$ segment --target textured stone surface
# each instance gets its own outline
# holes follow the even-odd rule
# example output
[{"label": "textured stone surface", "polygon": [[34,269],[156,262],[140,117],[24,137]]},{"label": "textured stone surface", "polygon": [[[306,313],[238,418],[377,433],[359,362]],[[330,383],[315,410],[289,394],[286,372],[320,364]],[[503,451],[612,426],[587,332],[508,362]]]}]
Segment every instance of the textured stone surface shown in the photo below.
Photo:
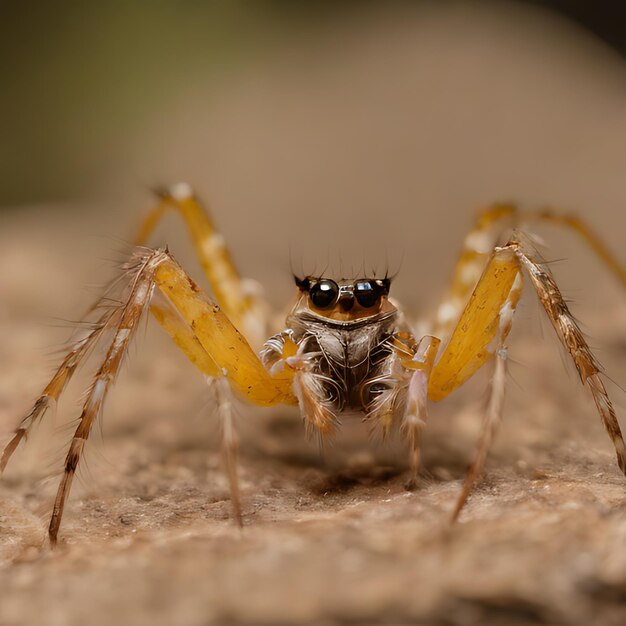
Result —
[{"label": "textured stone surface", "polygon": [[[240,532],[231,521],[226,480],[221,471],[211,399],[202,382],[156,328],[141,336],[105,411],[103,440],[92,447],[64,517],[59,548],[51,552],[43,542],[56,481],[40,478],[50,468],[59,469],[68,430],[59,425],[76,416],[76,401],[88,379],[83,374],[58,409],[56,439],[45,428],[21,451],[0,484],[0,624],[145,624],[413,622],[431,624],[625,623],[626,613],[626,487],[593,407],[574,376],[564,373],[555,341],[544,341],[530,328],[517,333],[510,350],[514,358],[506,420],[491,457],[485,480],[478,486],[455,529],[446,524],[476,437],[486,380],[484,376],[434,409],[425,444],[425,466],[419,490],[409,493],[404,490],[404,451],[397,441],[385,448],[370,441],[358,419],[347,423],[339,439],[321,456],[315,442],[307,443],[297,414],[284,410],[253,411],[240,406],[238,420],[243,440],[241,467],[245,528]],[[80,310],[91,296],[74,287],[86,268],[75,268],[61,251],[35,273],[19,263],[19,247],[10,244],[23,221],[19,217],[4,228],[3,282],[10,304],[1,317],[1,423],[7,428],[27,407],[56,358],[43,354],[64,333],[27,312]],[[624,308],[619,306],[595,320],[596,343],[612,348],[613,376],[618,380],[625,374],[616,364],[624,343]],[[47,279],[59,275],[61,299],[48,300]],[[73,237],[71,220],[61,219],[63,237]],[[19,271],[31,277],[25,290]],[[623,405],[623,392],[611,389]]]},{"label": "textured stone surface", "polygon": [[[240,532],[231,521],[227,484],[221,470],[211,400],[201,380],[156,328],[140,334],[104,412],[102,441],[90,447],[63,521],[58,550],[42,547],[56,482],[41,478],[60,468],[69,430],[90,370],[83,371],[57,410],[57,438],[44,428],[18,455],[0,483],[0,625],[164,625],[337,623],[502,624],[626,624],[626,486],[593,406],[569,367],[566,375],[549,324],[535,324],[540,308],[526,297],[511,338],[510,383],[505,422],[490,457],[487,472],[452,531],[446,524],[478,433],[488,371],[433,410],[424,445],[425,461],[421,488],[409,494],[403,489],[405,452],[397,441],[388,449],[370,442],[357,419],[321,457],[315,442],[306,443],[298,416],[287,411],[240,411],[244,529]],[[148,199],[141,185],[189,178],[214,205],[216,217],[243,271],[266,284],[273,304],[283,306],[289,293],[288,249],[307,267],[339,258],[360,268],[363,254],[404,260],[392,293],[422,311],[436,303],[474,208],[492,200],[515,198],[533,207],[548,204],[581,211],[624,259],[624,61],[560,21],[540,13],[472,11],[467,3],[445,3],[446,8],[405,19],[374,19],[339,25],[323,38],[316,31],[293,49],[265,58],[215,89],[202,85],[123,145],[110,147],[117,170],[102,172],[106,195],[65,213],[57,207],[34,207],[0,217],[0,429],[11,429],[41,389],[59,355],[51,354],[69,335],[55,318],[75,320],[95,296],[81,286],[99,283],[112,272],[108,257],[117,257]],[[571,238],[545,228],[549,259],[569,258],[553,268],[613,380],[625,386],[626,304],[615,283]],[[158,235],[200,282],[201,277],[175,220],[170,219]],[[624,427],[625,393],[611,384]]]}]

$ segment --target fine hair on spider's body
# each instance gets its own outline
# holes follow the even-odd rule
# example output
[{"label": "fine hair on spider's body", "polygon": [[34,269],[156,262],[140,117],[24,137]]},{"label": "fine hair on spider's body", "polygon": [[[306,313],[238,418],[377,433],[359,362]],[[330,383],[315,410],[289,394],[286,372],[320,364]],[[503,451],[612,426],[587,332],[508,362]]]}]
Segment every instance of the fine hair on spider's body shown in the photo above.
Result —
[{"label": "fine hair on spider's body", "polygon": [[[292,364],[301,369],[296,388],[300,406],[311,405],[307,413],[316,415],[313,421],[307,417],[307,425],[324,434],[329,434],[337,424],[337,415],[346,412],[360,413],[373,418],[376,395],[387,391],[392,392],[395,387],[393,379],[394,361],[397,357],[393,347],[394,336],[401,331],[399,311],[387,298],[390,280],[364,279],[353,281],[345,280],[338,283],[329,279],[308,277],[302,281],[295,279],[301,293],[298,301],[286,319],[287,329],[269,339],[261,352],[261,359],[270,372],[277,367],[284,367],[283,353],[286,341],[290,341],[299,347],[300,359],[292,359]],[[326,288],[325,299],[334,297],[334,301],[315,303],[322,288]],[[359,290],[368,294],[360,297],[365,305],[358,303]]]},{"label": "fine hair on spider's body", "polygon": [[[560,224],[579,234],[626,286],[626,271],[581,219],[551,211],[520,212],[512,205],[496,205],[483,212],[466,238],[449,290],[431,324],[432,333],[417,338],[396,303],[389,298],[391,282],[388,278],[367,277],[333,280],[325,276],[296,278],[297,298],[282,331],[268,337],[270,315],[257,285],[240,277],[221,236],[187,184],[180,184],[159,193],[159,202],[145,218],[136,241],[143,246],[161,217],[168,210],[176,210],[184,220],[217,303],[195,284],[168,251],[139,247],[125,268],[126,286],[118,307],[105,306],[110,300],[106,296],[91,312],[103,311],[87,335],[75,343],[27,416],[20,422],[0,456],[0,472],[49,406],[57,401],[81,361],[99,344],[105,344],[105,355],[88,392],[66,459],[49,526],[49,540],[55,545],[74,474],[81,461],[84,447],[144,312],[150,312],[190,361],[213,383],[217,400],[217,412],[222,424],[222,443],[235,519],[241,526],[243,519],[237,472],[237,436],[232,417],[232,394],[258,406],[298,405],[308,431],[327,438],[338,428],[342,415],[358,413],[384,435],[397,425],[408,445],[410,471],[409,483],[414,486],[419,467],[421,434],[428,418],[428,402],[443,400],[487,363],[494,362],[494,373],[477,453],[452,512],[452,520],[458,517],[483,466],[502,414],[506,377],[507,341],[526,274],[558,336],[574,362],[582,382],[588,388],[615,449],[619,468],[626,474],[626,447],[598,365],[548,269],[515,233],[505,245],[496,245],[504,231],[522,223],[542,221]],[[155,290],[163,297],[152,299]]]}]

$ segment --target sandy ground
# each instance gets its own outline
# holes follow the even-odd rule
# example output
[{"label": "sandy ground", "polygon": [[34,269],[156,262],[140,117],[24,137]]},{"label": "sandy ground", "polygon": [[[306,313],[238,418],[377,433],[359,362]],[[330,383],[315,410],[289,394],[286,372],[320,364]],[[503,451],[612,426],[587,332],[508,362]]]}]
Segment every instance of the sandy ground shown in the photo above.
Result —
[{"label": "sandy ground", "polygon": [[[488,371],[432,411],[419,490],[405,492],[405,453],[399,441],[386,448],[369,441],[359,420],[346,424],[341,436],[321,454],[314,441],[307,443],[298,416],[292,411],[239,409],[244,526],[240,533],[231,520],[227,484],[221,469],[212,401],[201,379],[154,327],[141,334],[103,415],[103,440],[92,447],[66,511],[58,548],[51,552],[44,539],[56,482],[44,477],[61,466],[68,421],[75,417],[81,391],[88,383],[88,369],[69,390],[57,413],[58,441],[46,428],[17,457],[0,482],[0,625],[201,624],[551,624],[620,625],[626,623],[626,484],[589,398],[563,360],[548,325],[535,323],[539,310],[530,298],[525,302],[511,340],[510,383],[505,420],[482,480],[453,530],[446,524],[478,434]],[[513,19],[490,10],[476,15],[462,2],[455,9],[423,18],[338,27],[327,42],[306,41],[303,50],[265,62],[224,84],[219,97],[190,94],[124,150],[113,145],[122,166],[101,184],[116,191],[78,208],[33,207],[2,216],[0,227],[0,428],[11,429],[41,389],[59,356],[50,354],[69,334],[54,319],[76,319],[95,294],[80,287],[103,282],[147,199],[139,183],[190,178],[213,203],[218,221],[245,273],[264,282],[276,307],[289,295],[288,248],[323,263],[328,248],[370,252],[386,245],[394,263],[405,253],[393,293],[415,309],[435,304],[473,209],[496,199],[515,198],[529,206],[549,204],[577,210],[590,220],[624,260],[624,62],[559,23]],[[554,268],[612,379],[625,386],[626,305],[617,285],[571,240],[551,230],[543,233],[553,245],[549,258],[570,260]],[[176,256],[201,279],[178,227],[171,220],[163,230]],[[624,391],[609,385],[626,428]]]},{"label": "sandy ground", "polygon": [[[50,480],[50,468],[59,469],[68,431],[59,425],[75,416],[78,395],[88,380],[84,375],[59,408],[56,430],[65,434],[49,443],[51,429],[44,429],[19,455],[0,485],[0,624],[154,624],[290,623],[558,624],[622,624],[626,618],[626,486],[592,406],[573,375],[565,373],[555,341],[545,341],[529,325],[512,343],[511,385],[505,423],[490,460],[488,472],[454,529],[446,524],[478,432],[486,382],[484,376],[434,410],[424,447],[425,461],[419,490],[405,491],[405,454],[399,441],[385,447],[369,441],[359,420],[346,423],[341,437],[322,454],[314,442],[307,444],[298,415],[286,410],[253,411],[239,406],[238,424],[243,438],[241,466],[245,528],[240,532],[231,520],[227,485],[221,467],[212,399],[201,380],[155,328],[140,337],[104,415],[104,439],[87,452],[87,464],[66,513],[57,550],[49,550],[44,539],[56,480]],[[92,294],[75,290],[91,262],[80,268],[63,251],[85,223],[72,214],[52,220],[33,210],[6,222],[2,237],[4,303],[0,329],[2,338],[0,419],[6,429],[25,411],[56,359],[44,353],[69,332],[38,316],[49,310],[66,318],[89,302]],[[594,322],[595,342],[606,348],[615,380],[624,380],[625,308],[617,305]],[[23,260],[51,236],[59,244],[35,273]],[[16,243],[28,217],[38,222],[27,248]],[[94,272],[111,273],[105,262]],[[623,406],[623,391],[612,389]],[[526,317],[538,310],[528,304]]]}]

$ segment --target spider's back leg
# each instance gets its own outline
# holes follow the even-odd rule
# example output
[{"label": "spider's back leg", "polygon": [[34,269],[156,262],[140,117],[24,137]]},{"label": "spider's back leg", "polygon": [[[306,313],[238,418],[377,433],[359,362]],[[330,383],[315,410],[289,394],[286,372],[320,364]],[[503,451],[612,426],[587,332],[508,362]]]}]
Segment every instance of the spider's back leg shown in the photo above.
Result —
[{"label": "spider's back leg", "polygon": [[157,191],[158,201],[145,217],[140,227],[135,240],[136,245],[145,245],[156,226],[166,212],[172,210],[178,213],[185,223],[196,253],[217,301],[233,324],[238,328],[256,349],[260,348],[268,333],[269,319],[269,308],[263,297],[261,286],[255,281],[241,276],[237,269],[223,237],[217,230],[211,215],[207,208],[203,206],[189,184],[179,183]]},{"label": "spider's back leg", "polygon": [[504,243],[501,239],[509,234],[513,228],[527,224],[546,223],[555,225],[573,232],[587,245],[622,284],[626,288],[626,270],[602,240],[582,218],[572,214],[552,209],[520,210],[513,204],[496,204],[481,212],[472,228],[465,237],[462,248],[457,260],[450,285],[437,311],[435,323],[435,335],[445,338],[452,331],[462,312],[467,301],[483,272],[496,245]]}]

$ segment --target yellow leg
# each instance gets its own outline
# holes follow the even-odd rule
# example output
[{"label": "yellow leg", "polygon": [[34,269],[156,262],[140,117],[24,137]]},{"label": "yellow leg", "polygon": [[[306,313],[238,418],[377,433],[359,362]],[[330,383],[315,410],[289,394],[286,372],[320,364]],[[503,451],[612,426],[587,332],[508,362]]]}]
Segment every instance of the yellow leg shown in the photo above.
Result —
[{"label": "yellow leg", "polygon": [[[222,430],[222,450],[230,487],[234,519],[242,527],[242,513],[237,468],[238,440],[233,421],[231,405],[231,386],[250,402],[258,405],[267,406],[279,403],[296,404],[297,400],[293,391],[296,372],[287,366],[271,376],[245,339],[226,316],[195,284],[175,261],[169,257],[160,263],[155,272],[154,283],[169,301],[164,306],[156,303],[151,304],[151,312],[193,364],[213,380]],[[295,346],[288,345],[282,352],[282,356],[288,356]]]},{"label": "yellow leg", "polygon": [[523,283],[520,265],[514,250],[507,247],[496,249],[482,274],[442,356],[432,371],[429,384],[429,399],[441,400],[471,377],[490,357],[495,356],[495,369],[491,384],[490,402],[485,417],[476,456],[468,472],[463,488],[453,511],[452,520],[456,520],[484,466],[489,449],[502,416],[505,386],[506,347],[505,342],[511,329],[514,313],[521,294]]},{"label": "yellow leg", "polygon": [[508,248],[502,248],[493,253],[453,332],[449,342],[431,374],[429,382],[429,399],[436,401],[441,400],[471,377],[493,355],[496,345],[496,338],[502,318],[512,315],[518,302],[522,286],[521,270],[514,251]]},{"label": "yellow leg", "polygon": [[462,251],[456,263],[450,287],[437,312],[435,334],[442,337],[448,335],[457,321],[469,296],[481,275],[493,249],[504,232],[517,225],[536,222],[551,223],[570,229],[578,235],[606,265],[621,283],[626,287],[626,271],[603,242],[581,218],[549,209],[533,211],[522,211],[510,204],[497,204],[481,213],[476,223],[465,239]]},{"label": "yellow leg", "polygon": [[568,228],[578,234],[582,239],[606,265],[620,282],[626,287],[626,270],[595,232],[580,218],[574,215],[560,213],[549,209],[535,211],[521,212],[519,221],[537,221],[551,223]]},{"label": "yellow leg", "polygon": [[[267,371],[248,343],[218,306],[200,290],[166,251],[141,249],[126,266],[126,287],[120,305],[112,308],[107,297],[93,311],[103,308],[104,312],[86,337],[76,342],[26,418],[20,424],[0,457],[0,470],[4,467],[22,439],[26,437],[34,422],[42,418],[49,403],[56,401],[80,363],[105,337],[109,337],[104,357],[88,391],[65,461],[63,474],[59,485],[49,526],[49,536],[52,544],[56,543],[64,509],[74,476],[92,428],[103,408],[106,397],[117,376],[130,343],[145,311],[149,308],[178,346],[203,373],[220,381],[220,408],[225,417],[225,425],[230,428],[228,397],[223,392],[229,385],[251,403],[266,406],[279,403],[296,404],[297,400],[292,390],[294,370],[287,366],[272,376]],[[232,481],[237,440],[231,431],[224,436],[229,456],[229,475]],[[166,302],[149,305],[155,285],[166,296]],[[234,512],[238,513],[237,493],[235,489]]]},{"label": "yellow leg", "polygon": [[506,351],[505,342],[510,330],[515,309],[521,293],[523,271],[527,274],[561,342],[569,353],[579,373],[582,383],[589,389],[606,430],[615,448],[619,467],[626,475],[626,448],[615,412],[601,378],[601,368],[591,351],[549,271],[543,266],[517,241],[511,241],[505,247],[495,249],[453,333],[449,343],[432,372],[429,383],[429,399],[441,400],[468,379],[492,356],[496,355],[496,365],[490,401],[481,436],[478,452],[453,513],[453,520],[457,517],[483,467],[489,447],[501,418],[504,394]]},{"label": "yellow leg", "polygon": [[[451,517],[452,522],[456,521],[483,469],[490,448],[502,419],[506,385],[507,352],[505,342],[510,331],[513,319],[512,309],[508,309],[510,314],[501,315],[495,340],[494,369],[491,381],[488,406],[484,418],[475,458],[470,466],[461,492],[458,498]],[[517,297],[516,293],[512,293],[513,299]]]},{"label": "yellow leg", "polygon": [[202,346],[198,339],[169,303],[164,305],[153,302],[150,307],[150,311],[154,317],[169,335],[179,348],[196,367],[207,376],[213,378],[223,377],[223,375],[217,364]]},{"label": "yellow leg", "polygon": [[[193,360],[197,358],[198,344],[205,350],[223,376],[227,377],[232,387],[251,403],[262,406],[271,406],[279,403],[297,404],[292,390],[293,370],[286,368],[274,376],[270,375],[244,337],[221,309],[209,299],[172,258],[168,256],[156,269],[154,278],[156,285],[167,298],[190,329],[190,335],[186,335],[179,329],[176,342]],[[192,343],[191,333],[195,339]]]},{"label": "yellow leg", "polygon": [[139,245],[145,245],[154,229],[167,210],[177,211],[185,222],[196,252],[218,303],[232,321],[256,347],[260,347],[267,334],[267,309],[258,292],[252,286],[252,281],[241,278],[235,266],[222,236],[216,229],[208,211],[203,208],[190,187],[182,182],[159,193],[159,203],[145,216],[134,242]]},{"label": "yellow leg", "polygon": [[454,268],[452,281],[448,290],[438,309],[436,317],[435,335],[441,337],[447,337],[458,320],[471,293],[482,274],[503,229],[512,226],[514,217],[517,211],[513,205],[504,204],[494,206],[481,213],[476,223],[465,238],[463,248]]},{"label": "yellow leg", "polygon": [[208,381],[215,394],[218,415],[222,430],[222,454],[226,472],[229,481],[233,516],[239,526],[243,525],[239,483],[238,476],[238,439],[234,424],[232,409],[232,392],[227,379],[215,361],[207,352],[191,329],[169,302],[163,304],[152,302],[150,309],[152,314],[193,364],[208,377]]}]

